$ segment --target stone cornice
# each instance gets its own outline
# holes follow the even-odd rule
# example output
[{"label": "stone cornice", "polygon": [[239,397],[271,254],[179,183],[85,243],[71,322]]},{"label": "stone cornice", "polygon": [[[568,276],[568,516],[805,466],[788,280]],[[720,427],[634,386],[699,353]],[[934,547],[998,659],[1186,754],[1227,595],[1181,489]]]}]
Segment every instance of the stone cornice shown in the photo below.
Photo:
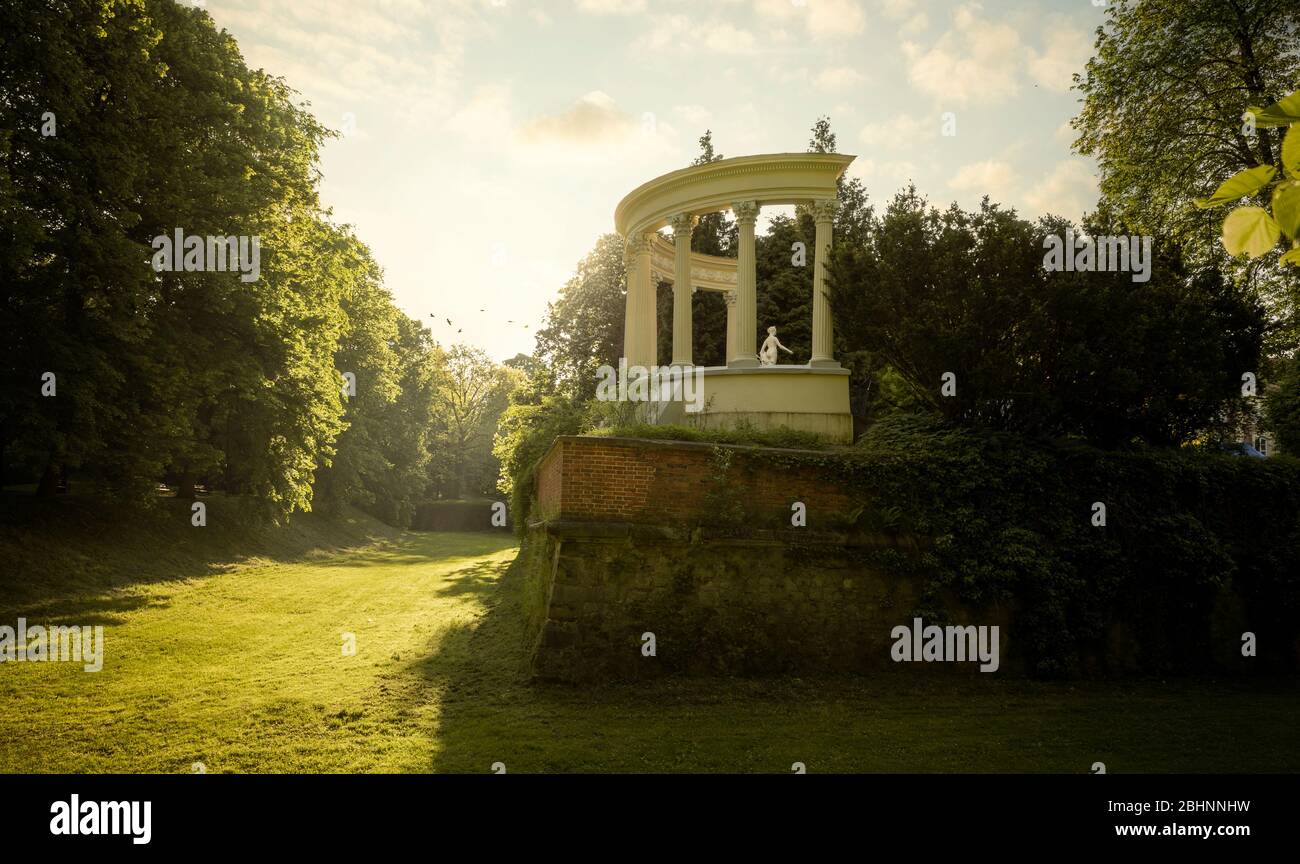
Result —
[{"label": "stone cornice", "polygon": [[670,217],[683,212],[697,215],[729,209],[734,202],[755,201],[758,205],[798,203],[835,197],[837,180],[856,157],[850,155],[814,153],[783,153],[736,157],[674,171],[647,182],[631,192],[618,204],[615,214],[616,229],[624,236],[635,232],[656,230],[665,225]]}]

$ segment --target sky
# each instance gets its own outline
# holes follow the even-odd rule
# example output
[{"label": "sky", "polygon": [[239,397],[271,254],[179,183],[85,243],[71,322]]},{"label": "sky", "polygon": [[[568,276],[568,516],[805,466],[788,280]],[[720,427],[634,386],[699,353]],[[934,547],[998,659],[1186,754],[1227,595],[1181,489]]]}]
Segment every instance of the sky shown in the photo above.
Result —
[{"label": "sky", "polygon": [[811,124],[828,115],[841,152],[858,156],[847,172],[862,179],[872,200],[881,205],[910,180],[934,203],[976,207],[984,194],[1030,218],[1049,212],[1077,219],[1097,203],[1095,162],[1072,153],[1069,122],[1080,106],[1070,78],[1086,65],[1105,8],[1090,0],[596,0],[193,0],[236,38],[249,65],[285,78],[323,124],[343,133],[321,152],[322,201],[370,247],[400,308],[429,326],[441,344],[470,343],[500,360],[533,350],[533,328],[599,236],[613,231],[613,209],[625,194],[649,179],[685,166],[699,153],[698,138],[709,128],[717,152],[729,156],[806,150]]}]

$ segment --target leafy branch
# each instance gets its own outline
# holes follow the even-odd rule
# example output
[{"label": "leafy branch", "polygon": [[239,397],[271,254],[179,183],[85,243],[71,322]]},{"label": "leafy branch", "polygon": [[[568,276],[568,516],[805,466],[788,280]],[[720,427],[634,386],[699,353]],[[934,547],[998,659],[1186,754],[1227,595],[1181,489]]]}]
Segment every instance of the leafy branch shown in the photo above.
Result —
[{"label": "leafy branch", "polygon": [[1284,234],[1293,246],[1280,257],[1284,263],[1300,266],[1300,131],[1300,90],[1265,108],[1249,108],[1245,116],[1248,126],[1267,128],[1288,127],[1281,148],[1282,178],[1273,165],[1260,165],[1239,172],[1222,183],[1211,197],[1194,201],[1199,208],[1211,208],[1261,194],[1271,187],[1271,213],[1265,207],[1241,206],[1230,212],[1223,222],[1222,242],[1230,255],[1246,254],[1255,259],[1269,252]]}]

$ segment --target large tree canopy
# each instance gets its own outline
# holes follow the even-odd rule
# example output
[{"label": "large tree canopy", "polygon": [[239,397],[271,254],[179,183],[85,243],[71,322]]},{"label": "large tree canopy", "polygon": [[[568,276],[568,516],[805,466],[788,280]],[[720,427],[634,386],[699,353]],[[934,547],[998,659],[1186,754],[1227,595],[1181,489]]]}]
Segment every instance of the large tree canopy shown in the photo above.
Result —
[{"label": "large tree canopy", "polygon": [[[1244,115],[1248,108],[1268,106],[1300,85],[1300,4],[1290,0],[1118,0],[1108,6],[1105,26],[1098,28],[1095,55],[1075,83],[1084,96],[1081,113],[1071,122],[1078,134],[1077,151],[1098,158],[1104,209],[1137,234],[1161,234],[1180,243],[1190,263],[1220,262],[1227,256],[1219,240],[1224,212],[1197,210],[1192,201],[1210,196],[1221,182],[1242,170],[1258,166],[1281,168],[1281,129],[1255,128]],[[1257,286],[1280,328],[1275,346],[1295,345],[1300,323],[1295,317],[1300,297],[1300,275],[1277,267],[1276,256],[1250,265],[1239,277]]]},{"label": "large tree canopy", "polygon": [[[422,327],[396,308],[368,248],[318,204],[318,150],[329,135],[282,80],[246,66],[235,42],[200,9],[166,0],[68,0],[59,4],[0,0],[0,305],[0,323],[8,337],[0,350],[0,466],[21,477],[40,476],[43,492],[70,475],[144,501],[166,480],[188,496],[197,482],[248,495],[272,518],[311,507],[315,499],[356,502],[400,523],[431,484],[430,451],[439,432],[438,394],[447,392],[444,356]],[[155,239],[179,232],[190,237],[258,238],[259,260],[252,273],[201,266],[154,270]],[[479,461],[491,459],[481,429],[466,437],[477,442]],[[482,372],[496,385],[502,375],[495,366]],[[464,481],[469,455],[452,473]]]},{"label": "large tree canopy", "polygon": [[871,230],[867,244],[838,248],[830,274],[837,329],[850,344],[869,346],[906,381],[915,400],[952,421],[1037,436],[1078,435],[1107,447],[1138,440],[1159,444],[1183,443],[1215,423],[1227,403],[1240,396],[1241,371],[1256,368],[1264,324],[1261,307],[1213,270],[1188,271],[1175,244],[1158,242],[1149,282],[1134,282],[1127,272],[1047,272],[1043,265],[1044,238],[1075,227],[1058,219],[1032,224],[986,201],[977,212],[933,208],[911,188],[897,195]]}]

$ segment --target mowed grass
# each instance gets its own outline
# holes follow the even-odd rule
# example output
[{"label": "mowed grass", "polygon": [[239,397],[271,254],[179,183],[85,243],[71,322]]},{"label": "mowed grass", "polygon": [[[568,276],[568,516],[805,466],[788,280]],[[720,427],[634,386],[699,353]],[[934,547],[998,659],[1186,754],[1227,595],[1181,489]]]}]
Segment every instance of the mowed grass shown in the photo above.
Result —
[{"label": "mowed grass", "polygon": [[[789,772],[794,761],[811,771],[1047,771],[1085,773],[1099,760],[1112,772],[1296,771],[1300,769],[1299,700],[1295,680],[1212,682],[1036,683],[989,676],[962,678],[909,670],[871,679],[668,680],[599,688],[530,684],[513,538],[503,534],[397,534],[361,525],[353,545],[198,567],[179,556],[169,579],[140,562],[151,578],[135,579],[129,571],[61,597],[54,577],[15,607],[0,599],[5,625],[24,614],[31,623],[104,624],[106,644],[103,672],[87,673],[73,663],[0,664],[0,770],[7,772],[191,772],[198,761],[210,772],[488,772],[501,761],[510,773],[595,771]],[[344,632],[356,633],[357,655],[342,653]]]}]

